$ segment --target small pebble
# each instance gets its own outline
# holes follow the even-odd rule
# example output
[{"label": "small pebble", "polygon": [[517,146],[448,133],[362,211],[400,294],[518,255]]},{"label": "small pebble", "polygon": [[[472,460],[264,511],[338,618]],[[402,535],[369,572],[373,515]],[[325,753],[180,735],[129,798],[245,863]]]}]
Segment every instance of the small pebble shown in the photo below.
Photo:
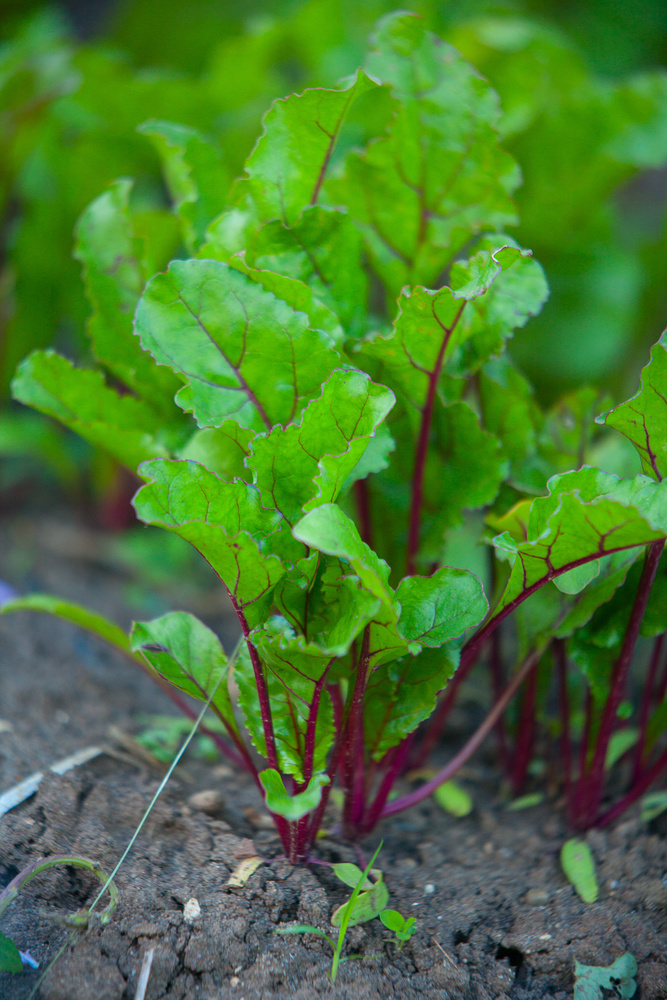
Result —
[{"label": "small pebble", "polygon": [[230,978],[230,985],[233,987],[239,986],[240,980],[238,976],[234,976]]},{"label": "small pebble", "polygon": [[528,890],[523,899],[524,903],[528,905],[545,905],[549,900],[549,893],[546,889],[532,888]]},{"label": "small pebble", "polygon": [[424,886],[424,893],[428,894],[432,894],[436,891],[436,887],[433,883],[429,883]]},{"label": "small pebble", "polygon": [[201,916],[201,909],[197,899],[193,897],[188,900],[185,904],[183,912],[184,919],[187,923],[191,924]]},{"label": "small pebble", "polygon": [[192,794],[188,800],[188,804],[194,809],[209,815],[213,816],[220,812],[223,805],[223,798],[221,794],[218,790],[208,789]]}]

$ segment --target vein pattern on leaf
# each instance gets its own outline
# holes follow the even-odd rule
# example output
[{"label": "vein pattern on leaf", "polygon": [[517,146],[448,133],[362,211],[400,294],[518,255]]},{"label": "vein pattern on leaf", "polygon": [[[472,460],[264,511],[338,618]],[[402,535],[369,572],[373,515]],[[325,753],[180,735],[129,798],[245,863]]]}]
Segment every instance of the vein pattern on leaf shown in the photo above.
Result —
[{"label": "vein pattern on leaf", "polygon": [[519,182],[519,171],[510,156],[498,148],[496,130],[500,112],[497,96],[457,51],[429,33],[415,15],[395,14],[382,20],[365,69],[383,83],[390,83],[399,102],[388,136],[372,143],[365,152],[349,156],[344,179],[330,184],[330,196],[345,203],[364,226],[374,268],[389,287],[397,292],[404,284],[422,282],[430,286],[474,232],[499,228],[517,221],[510,195]]},{"label": "vein pattern on leaf", "polygon": [[533,501],[528,522],[528,541],[513,543],[507,534],[498,538],[517,552],[507,586],[493,616],[512,608],[514,604],[548,580],[597,558],[662,538],[667,534],[667,489],[642,475],[627,481],[588,467],[578,471],[554,477],[549,481],[550,495]]},{"label": "vein pattern on leaf", "polygon": [[218,427],[229,417],[252,429],[269,429],[276,423],[287,424],[297,416],[304,402],[316,394],[339,359],[330,338],[320,331],[309,330],[307,317],[238,271],[219,261],[194,260],[173,262],[166,273],[156,275],[148,284],[135,315],[135,331],[159,364],[168,365],[185,377],[188,383],[179,393],[176,400],[183,409],[193,412],[199,425]]},{"label": "vein pattern on leaf", "polygon": [[266,268],[301,280],[311,288],[316,296],[337,314],[348,336],[356,336],[364,330],[368,289],[368,278],[362,261],[363,245],[361,234],[348,215],[341,211],[318,205],[306,208],[297,223],[288,228],[278,221],[266,223],[258,232],[249,257],[255,267]]},{"label": "vein pattern on leaf", "polygon": [[143,460],[171,454],[161,418],[148,404],[129,395],[122,396],[106,385],[102,373],[97,371],[78,369],[65,358],[52,351],[31,353],[20,365],[12,383],[12,392],[16,399],[56,419],[93,444],[106,450],[133,472]]},{"label": "vein pattern on leaf", "polygon": [[231,726],[236,729],[231,701],[226,680],[228,661],[217,636],[193,615],[185,612],[172,612],[148,622],[134,622],[130,638],[132,652],[141,652],[153,668],[174,686],[201,701],[206,701],[213,689],[218,686],[213,702]]},{"label": "vein pattern on leaf", "polygon": [[264,219],[278,218],[287,225],[294,225],[305,206],[316,204],[333,151],[348,111],[358,96],[379,85],[359,69],[352,84],[345,90],[314,89],[276,100],[264,118],[264,131],[246,163],[245,170],[250,180],[249,187]]},{"label": "vein pattern on leaf", "polygon": [[277,512],[263,509],[258,490],[238,479],[227,484],[203,467],[191,461],[162,461],[144,462],[139,471],[148,484],[140,489],[133,502],[138,515],[145,523],[161,525],[186,539],[203,555],[221,579],[246,616],[251,627],[264,620],[269,610],[273,588],[286,570],[277,555],[265,551],[271,547],[269,540],[279,526],[280,516]]},{"label": "vein pattern on leaf", "polygon": [[632,398],[616,407],[602,419],[604,423],[617,429],[633,443],[640,456],[644,473],[660,481],[667,476],[667,334],[663,333],[659,341],[652,349],[650,363],[642,370],[640,391]]},{"label": "vein pattern on leaf", "polygon": [[130,211],[131,180],[119,180],[85,209],[77,224],[75,256],[83,264],[87,295],[94,311],[86,326],[96,357],[128,387],[144,398],[157,410],[173,420],[179,414],[171,402],[180,384],[171,373],[155,366],[149,354],[142,350],[133,332],[132,317],[147,278],[141,259],[141,241],[135,234]]},{"label": "vein pattern on leaf", "polygon": [[267,434],[256,435],[250,446],[252,454],[246,463],[255,473],[255,481],[267,506],[276,507],[291,525],[306,511],[320,504],[334,502],[344,483],[361,458],[372,436],[393,405],[394,397],[390,390],[373,382],[363,373],[354,370],[334,371],[323,387],[321,395],[309,403],[302,413],[299,423],[284,427],[275,427]]}]

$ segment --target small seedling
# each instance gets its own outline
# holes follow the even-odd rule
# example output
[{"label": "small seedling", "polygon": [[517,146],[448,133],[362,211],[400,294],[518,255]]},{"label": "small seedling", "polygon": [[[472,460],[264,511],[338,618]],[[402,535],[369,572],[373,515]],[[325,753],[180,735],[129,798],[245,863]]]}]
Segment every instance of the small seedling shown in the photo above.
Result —
[{"label": "small seedling", "polygon": [[[279,934],[294,934],[309,933],[324,938],[333,948],[333,958],[330,973],[331,982],[335,983],[340,963],[353,956],[341,957],[346,935],[348,928],[377,916],[380,911],[368,912],[372,905],[374,892],[377,885],[382,885],[386,894],[381,878],[374,884],[368,876],[373,872],[373,865],[382,847],[382,841],[363,872],[354,865],[348,864],[333,865],[334,871],[345,884],[352,884],[348,880],[352,874],[352,868],[360,873],[354,884],[352,893],[348,901],[336,910],[332,918],[332,925],[338,928],[338,936],[336,941],[323,931],[311,925],[297,924],[275,930]],[[363,902],[359,905],[361,898]]]},{"label": "small seedling", "polygon": [[451,815],[457,818],[462,818],[470,814],[474,807],[473,801],[469,793],[461,786],[457,783],[452,781],[448,781],[436,788],[433,794],[436,801],[443,809]]},{"label": "small seedling", "polygon": [[569,840],[563,845],[560,856],[563,872],[583,901],[587,903],[595,902],[598,895],[598,885],[593,857],[589,847],[584,841],[574,838]]},{"label": "small seedling", "polygon": [[617,959],[608,967],[587,966],[575,961],[575,981],[574,1000],[602,1000],[609,990],[613,991],[613,995],[623,1000],[630,1000],[635,995],[637,987],[634,978],[637,972],[637,964],[633,956],[629,953],[625,953]]},{"label": "small seedling", "polygon": [[398,911],[388,908],[379,913],[380,919],[384,926],[395,933],[397,943],[397,950],[401,950],[404,943],[410,939],[415,932],[416,928],[416,920],[414,917],[404,918]]},{"label": "small seedling", "polygon": [[[100,923],[104,924],[109,921],[118,901],[118,892],[114,884],[94,862],[82,857],[65,855],[58,855],[35,861],[20,872],[0,893],[0,917],[18,895],[19,891],[33,878],[49,868],[65,865],[79,867],[92,871],[109,891],[110,901],[107,907],[100,915]],[[20,973],[24,964],[18,947],[11,939],[0,933],[0,972]],[[77,928],[86,928],[90,914],[88,910],[82,910],[68,915],[65,919],[66,925]]]}]

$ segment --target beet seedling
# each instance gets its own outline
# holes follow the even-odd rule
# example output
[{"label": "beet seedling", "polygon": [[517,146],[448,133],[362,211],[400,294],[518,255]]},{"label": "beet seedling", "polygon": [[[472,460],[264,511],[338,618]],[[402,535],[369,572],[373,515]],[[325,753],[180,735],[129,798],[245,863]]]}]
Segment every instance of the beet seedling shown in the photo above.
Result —
[{"label": "beet seedling", "polygon": [[[296,924],[276,929],[277,934],[292,934],[311,933],[323,938],[330,944],[333,950],[333,958],[330,973],[331,982],[335,983],[340,963],[356,956],[341,957],[347,931],[351,927],[379,916],[388,899],[388,894],[382,878],[382,873],[373,869],[373,865],[382,847],[382,841],[363,872],[356,865],[344,863],[332,865],[333,869],[339,879],[353,888],[350,898],[336,910],[332,916],[332,925],[338,928],[338,938],[334,941],[330,936],[320,929],[310,925]],[[370,879],[370,874],[375,874],[375,882]]]}]

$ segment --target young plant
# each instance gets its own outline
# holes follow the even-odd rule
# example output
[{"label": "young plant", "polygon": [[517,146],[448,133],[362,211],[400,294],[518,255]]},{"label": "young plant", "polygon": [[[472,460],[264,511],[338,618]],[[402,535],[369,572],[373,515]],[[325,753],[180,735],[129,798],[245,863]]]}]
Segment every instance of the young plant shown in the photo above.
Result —
[{"label": "young plant", "polygon": [[[190,541],[217,573],[237,616],[244,644],[233,672],[239,704],[229,695],[229,664],[216,635],[190,614],[174,613],[134,625],[126,650],[162,680],[203,701],[217,684],[212,708],[228,734],[218,744],[259,785],[291,862],[308,859],[335,782],[343,791],[342,833],[352,841],[371,832],[379,821],[424,800],[470,757],[526,683],[512,768],[518,789],[535,746],[534,707],[553,670],[561,685],[563,766],[573,824],[582,828],[604,819],[605,769],[645,612],[654,636],[667,632],[667,601],[651,601],[667,532],[666,340],[657,344],[640,395],[607,414],[605,430],[590,422],[595,393],[582,393],[544,414],[506,350],[507,339],[541,309],[548,291],[541,267],[503,230],[518,220],[511,196],[520,180],[517,164],[498,144],[499,105],[493,91],[456,51],[431,35],[414,15],[394,14],[382,20],[364,67],[334,90],[309,90],[275,102],[223,213],[208,221],[211,175],[197,139],[170,123],[149,123],[170,178],[187,173],[187,198],[175,191],[175,210],[190,257],[145,281],[152,240],[138,226],[128,181],[119,181],[86,210],[77,231],[92,312],[91,334],[101,370],[81,369],[52,351],[33,353],[20,366],[12,387],[17,399],[55,417],[138,473],[145,483],[133,500],[138,517]],[[487,718],[449,764],[412,793],[389,798],[406,767],[421,763],[440,735],[460,686],[481,659],[491,666],[495,699]],[[613,809],[627,807],[666,766],[663,675],[656,666],[640,724],[634,785]],[[602,669],[585,667],[576,642],[619,593],[628,612],[618,655]],[[643,459],[643,474],[623,477],[607,471],[610,435],[618,430],[634,443]],[[573,766],[573,686],[590,702],[575,776]],[[246,738],[268,765],[260,775]],[[68,614],[96,627],[82,609]]]},{"label": "young plant", "polygon": [[[335,942],[332,938],[320,929],[310,925],[298,924],[276,929],[277,934],[291,934],[310,933],[324,938],[333,948],[333,956],[330,974],[331,982],[335,983],[340,963],[349,959],[341,957],[348,928],[379,916],[388,899],[388,894],[382,878],[382,873],[372,867],[382,847],[382,841],[363,872],[355,865],[343,863],[332,866],[341,881],[353,888],[350,898],[335,911],[332,917],[332,925],[338,928],[338,936]],[[375,877],[375,883],[369,877],[372,873]]]},{"label": "young plant", "polygon": [[[82,857],[65,855],[56,855],[33,862],[18,873],[0,893],[0,918],[21,890],[32,878],[53,867],[62,866],[72,866],[79,867],[92,871],[107,889],[109,893],[109,904],[98,916],[102,925],[108,923],[116,907],[118,899],[118,891],[115,885],[94,862]],[[24,963],[21,952],[11,939],[0,933],[0,972],[17,973],[23,971]],[[65,919],[67,924],[73,927],[87,928],[90,915],[86,909],[68,915]]]},{"label": "young plant", "polygon": [[404,943],[412,937],[416,930],[416,917],[404,918],[398,911],[388,908],[379,913],[379,917],[384,926],[388,929],[394,932],[397,943],[397,950],[401,950]]}]

